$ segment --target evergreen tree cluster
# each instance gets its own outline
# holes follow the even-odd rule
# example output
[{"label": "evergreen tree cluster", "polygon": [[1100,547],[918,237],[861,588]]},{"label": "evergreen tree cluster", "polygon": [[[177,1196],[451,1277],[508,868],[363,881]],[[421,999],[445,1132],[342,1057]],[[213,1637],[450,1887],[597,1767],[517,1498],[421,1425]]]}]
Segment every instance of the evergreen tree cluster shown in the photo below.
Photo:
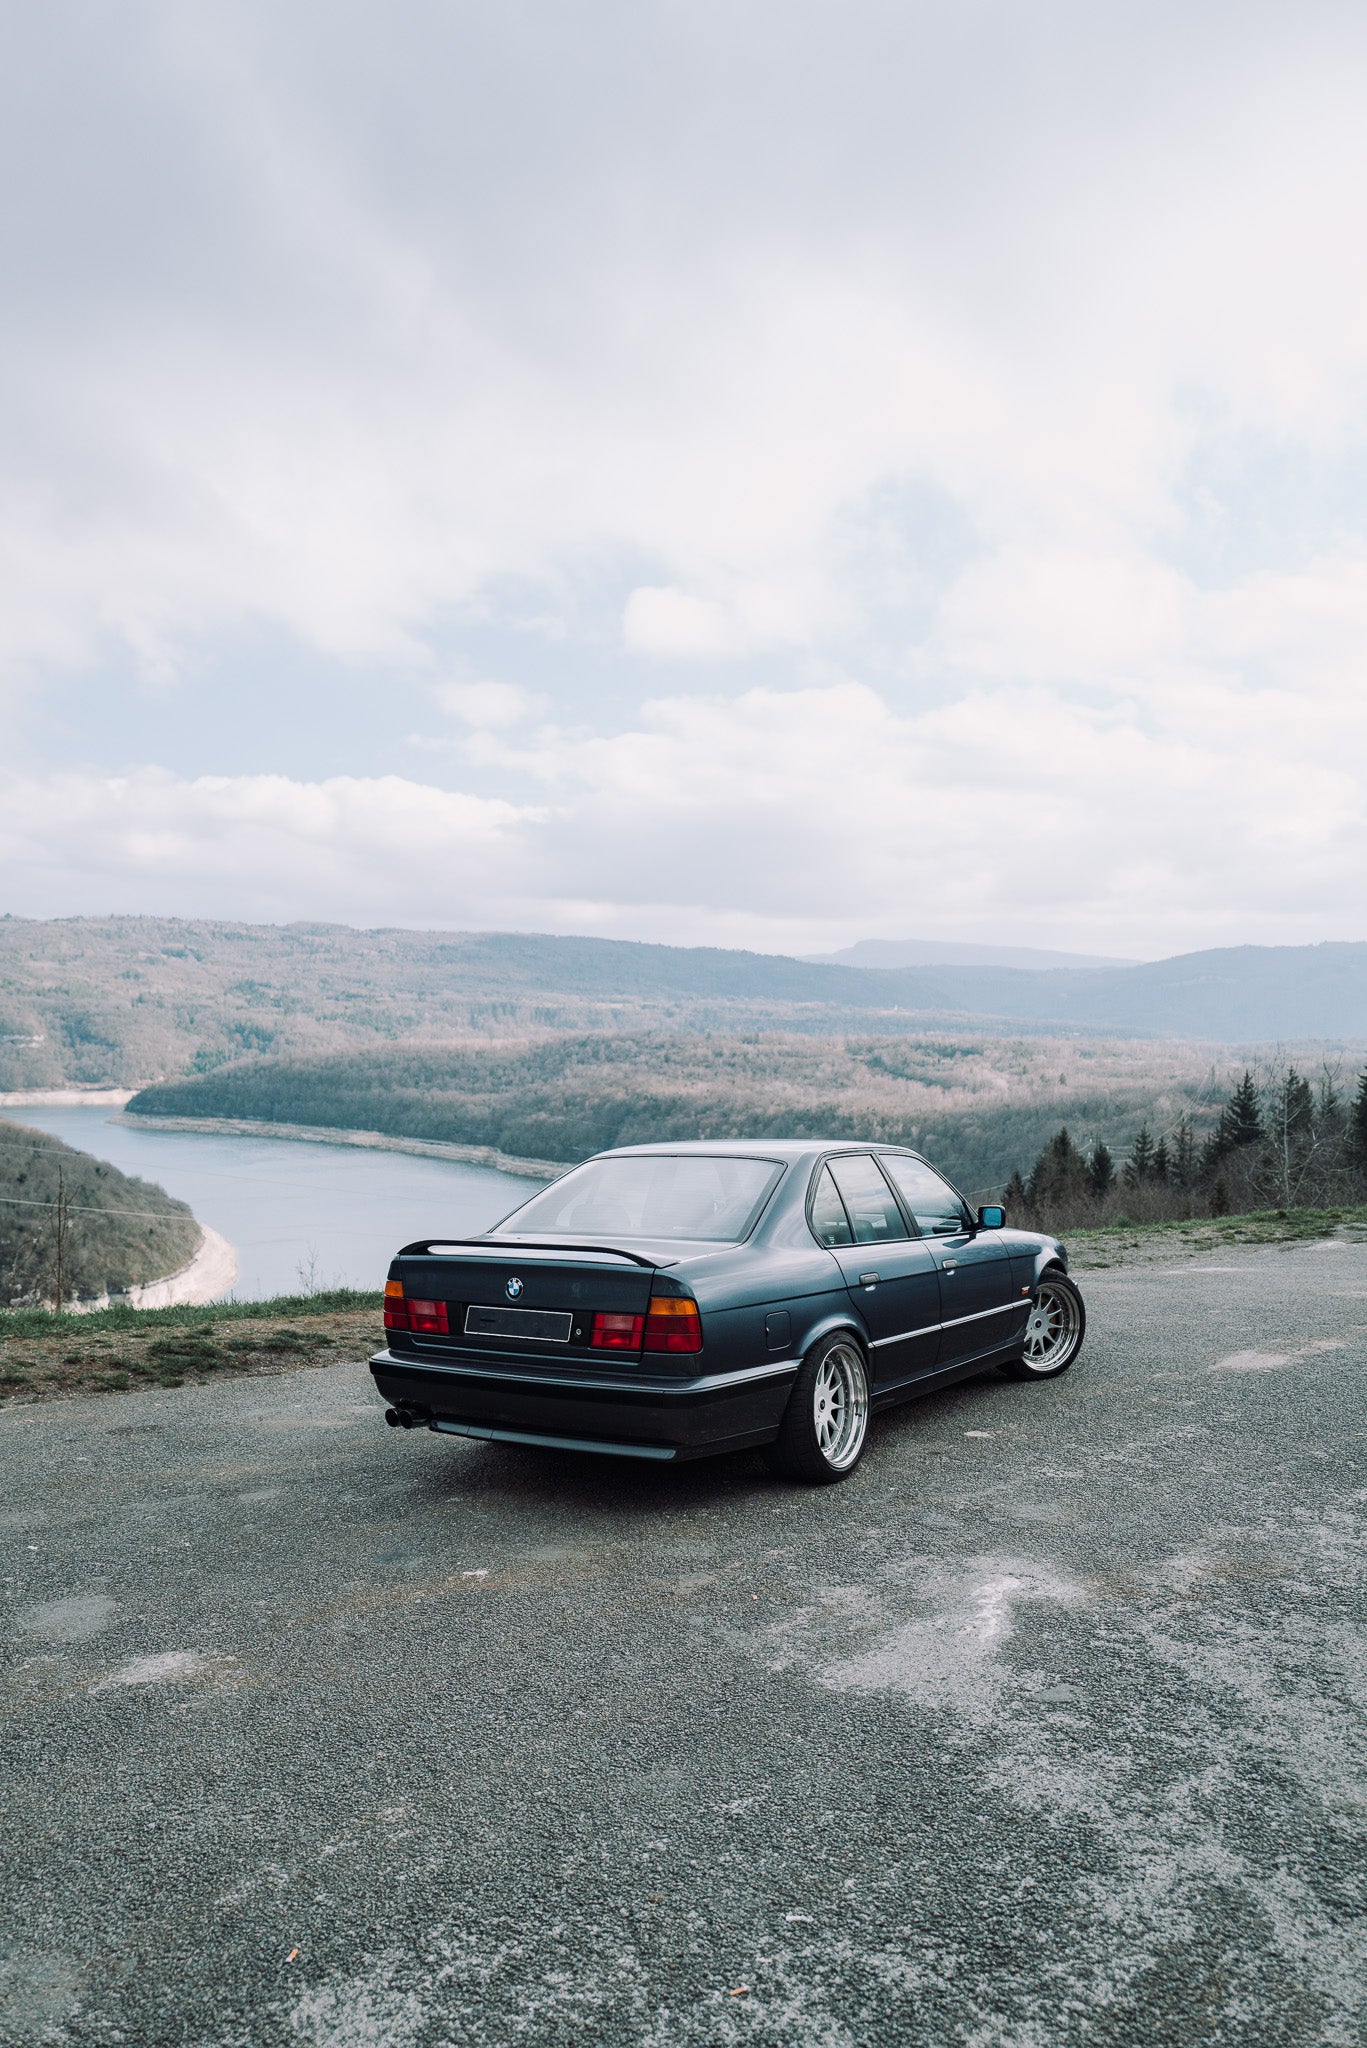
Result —
[{"label": "evergreen tree cluster", "polygon": [[1367,1202],[1367,1069],[1358,1076],[1354,1095],[1346,1098],[1328,1066],[1314,1083],[1292,1064],[1276,1061],[1258,1076],[1246,1069],[1203,1138],[1185,1113],[1170,1130],[1153,1133],[1145,1122],[1135,1134],[1118,1173],[1108,1147],[1099,1141],[1084,1155],[1064,1128],[1042,1149],[1027,1177],[1015,1171],[1004,1196],[1009,1214],[1023,1221],[1074,1223],[1127,1213],[1143,1216],[1228,1213],[1232,1210]]}]

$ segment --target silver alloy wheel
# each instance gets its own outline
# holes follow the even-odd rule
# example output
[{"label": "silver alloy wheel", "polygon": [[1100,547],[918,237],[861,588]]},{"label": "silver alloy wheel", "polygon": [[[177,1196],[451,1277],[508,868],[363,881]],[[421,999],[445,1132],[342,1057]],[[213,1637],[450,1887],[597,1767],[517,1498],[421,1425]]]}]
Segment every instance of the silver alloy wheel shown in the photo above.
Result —
[{"label": "silver alloy wheel", "polygon": [[1070,1287],[1057,1284],[1046,1277],[1040,1284],[1026,1324],[1023,1347],[1023,1362],[1028,1369],[1042,1373],[1056,1371],[1069,1359],[1080,1338],[1081,1320],[1076,1296]]},{"label": "silver alloy wheel", "polygon": [[829,1467],[836,1472],[846,1470],[858,1459],[867,1430],[869,1407],[868,1384],[862,1357],[852,1344],[837,1341],[822,1357],[813,1385],[813,1419],[818,1448]]}]

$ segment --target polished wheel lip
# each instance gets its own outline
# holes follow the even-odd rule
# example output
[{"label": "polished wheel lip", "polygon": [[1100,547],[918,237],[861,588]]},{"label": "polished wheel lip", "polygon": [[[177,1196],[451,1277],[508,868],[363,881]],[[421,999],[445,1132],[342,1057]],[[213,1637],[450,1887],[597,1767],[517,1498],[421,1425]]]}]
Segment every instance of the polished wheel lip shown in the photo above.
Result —
[{"label": "polished wheel lip", "polygon": [[867,1431],[869,1410],[868,1380],[862,1357],[852,1344],[840,1342],[832,1345],[819,1362],[813,1385],[813,1426],[818,1448],[826,1466],[835,1471],[846,1471],[859,1458]]},{"label": "polished wheel lip", "polygon": [[1041,1282],[1031,1307],[1024,1334],[1023,1361],[1028,1368],[1037,1371],[1055,1370],[1069,1358],[1079,1339],[1081,1320],[1077,1301],[1071,1289],[1047,1279]]}]

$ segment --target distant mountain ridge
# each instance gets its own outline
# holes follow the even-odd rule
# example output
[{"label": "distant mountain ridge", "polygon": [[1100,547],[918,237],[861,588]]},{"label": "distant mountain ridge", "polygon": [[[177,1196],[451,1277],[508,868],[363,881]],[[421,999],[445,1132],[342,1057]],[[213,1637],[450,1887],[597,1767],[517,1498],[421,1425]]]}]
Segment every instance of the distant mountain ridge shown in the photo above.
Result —
[{"label": "distant mountain ridge", "polygon": [[140,917],[41,921],[0,916],[0,1091],[78,1084],[138,1086],[157,1078],[207,1071],[247,1055],[306,1056],[374,1045],[630,1031],[763,1032],[846,1035],[1091,1033],[1096,1035],[1202,1039],[1232,1044],[1367,1039],[1367,942],[1214,949],[1155,962],[1085,968],[948,965],[884,969],[733,950],[539,934],[356,929],[333,925],[268,926]]},{"label": "distant mountain ridge", "polygon": [[984,966],[1026,969],[1110,969],[1141,964],[1131,958],[1090,955],[1019,946],[997,946],[935,940],[890,940],[866,939],[833,953],[800,956],[812,963],[889,970],[933,966]]}]

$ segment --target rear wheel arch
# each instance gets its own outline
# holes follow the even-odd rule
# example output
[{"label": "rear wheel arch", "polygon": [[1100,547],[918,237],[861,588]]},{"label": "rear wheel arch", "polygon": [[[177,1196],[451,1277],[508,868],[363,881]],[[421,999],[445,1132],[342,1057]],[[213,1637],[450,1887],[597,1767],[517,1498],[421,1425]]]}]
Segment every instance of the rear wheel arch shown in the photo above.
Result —
[{"label": "rear wheel arch", "polygon": [[794,1380],[776,1439],[767,1451],[771,1467],[784,1476],[811,1484],[829,1484],[844,1478],[857,1467],[865,1449],[871,1413],[869,1351],[866,1338],[847,1320],[823,1333],[809,1345]]}]

